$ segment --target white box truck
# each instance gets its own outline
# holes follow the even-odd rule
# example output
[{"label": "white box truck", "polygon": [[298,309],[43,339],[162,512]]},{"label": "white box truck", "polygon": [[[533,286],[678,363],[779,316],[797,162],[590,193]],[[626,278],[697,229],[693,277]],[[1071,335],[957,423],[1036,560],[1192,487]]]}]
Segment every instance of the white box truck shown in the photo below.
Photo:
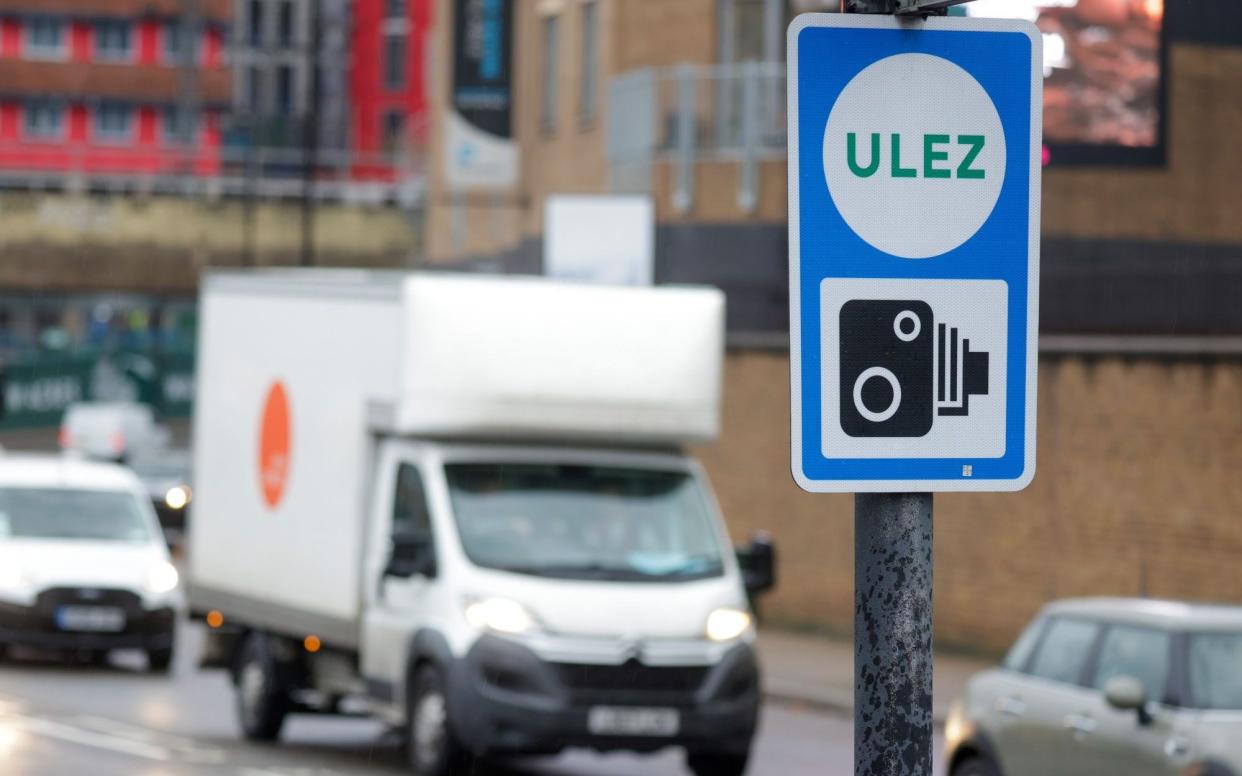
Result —
[{"label": "white box truck", "polygon": [[679,446],[714,437],[719,424],[724,325],[722,293],[706,288],[631,289],[445,274],[285,271],[208,274],[203,281],[194,441],[196,512],[188,541],[191,610],[209,625],[204,664],[231,669],[243,732],[254,739],[275,739],[287,713],[329,713],[358,708],[407,731],[412,772],[425,776],[465,773],[474,758],[579,748],[644,750],[681,745],[696,775],[742,774],[756,726],[759,690],[749,595],[771,586],[772,546],[761,540],[735,554],[703,471]]}]

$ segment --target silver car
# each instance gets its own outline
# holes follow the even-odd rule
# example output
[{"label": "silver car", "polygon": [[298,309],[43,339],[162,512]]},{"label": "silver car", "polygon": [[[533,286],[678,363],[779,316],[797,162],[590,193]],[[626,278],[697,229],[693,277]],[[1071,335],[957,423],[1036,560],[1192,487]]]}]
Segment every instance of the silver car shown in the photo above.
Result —
[{"label": "silver car", "polygon": [[1046,607],[1016,642],[1001,666],[973,677],[945,723],[946,751],[952,776],[1242,776],[1242,608],[1130,599],[1084,599],[1059,602]]}]

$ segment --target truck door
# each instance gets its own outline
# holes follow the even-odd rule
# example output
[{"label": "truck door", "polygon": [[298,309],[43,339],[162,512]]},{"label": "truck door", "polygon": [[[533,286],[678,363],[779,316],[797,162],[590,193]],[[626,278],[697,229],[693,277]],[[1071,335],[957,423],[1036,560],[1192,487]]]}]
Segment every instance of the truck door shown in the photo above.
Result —
[{"label": "truck door", "polygon": [[377,497],[374,544],[366,569],[372,597],[363,613],[362,671],[370,693],[376,700],[395,702],[401,701],[409,640],[413,633],[426,622],[430,607],[429,599],[434,595],[439,566],[424,473],[416,463],[407,460],[389,461],[386,475],[379,478],[381,491]]}]

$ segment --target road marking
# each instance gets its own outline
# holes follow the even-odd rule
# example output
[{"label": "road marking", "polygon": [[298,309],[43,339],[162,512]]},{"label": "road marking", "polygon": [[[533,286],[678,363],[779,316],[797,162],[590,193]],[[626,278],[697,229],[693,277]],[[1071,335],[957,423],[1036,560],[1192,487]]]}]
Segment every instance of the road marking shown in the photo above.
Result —
[{"label": "road marking", "polygon": [[168,762],[173,759],[172,752],[164,747],[98,732],[94,732],[46,719],[13,713],[11,717],[18,727],[43,736],[81,745],[159,762]]},{"label": "road marking", "polygon": [[120,721],[98,716],[79,716],[71,719],[89,729],[166,748],[173,752],[176,760],[198,764],[221,764],[227,760],[227,753],[222,749],[203,746],[191,739],[166,733],[157,729],[147,728],[131,725]]}]

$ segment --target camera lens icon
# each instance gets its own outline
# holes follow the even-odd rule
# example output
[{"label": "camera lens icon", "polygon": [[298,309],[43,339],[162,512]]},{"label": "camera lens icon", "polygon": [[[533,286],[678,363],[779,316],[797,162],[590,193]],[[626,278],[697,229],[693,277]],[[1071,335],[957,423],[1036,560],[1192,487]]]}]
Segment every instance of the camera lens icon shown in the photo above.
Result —
[{"label": "camera lens icon", "polygon": [[920,300],[854,300],[844,303],[840,315],[840,423],[847,436],[922,438],[931,431],[937,416],[968,416],[970,397],[988,394],[988,353],[970,351],[970,340],[961,337],[958,329],[936,321],[931,306]]}]

